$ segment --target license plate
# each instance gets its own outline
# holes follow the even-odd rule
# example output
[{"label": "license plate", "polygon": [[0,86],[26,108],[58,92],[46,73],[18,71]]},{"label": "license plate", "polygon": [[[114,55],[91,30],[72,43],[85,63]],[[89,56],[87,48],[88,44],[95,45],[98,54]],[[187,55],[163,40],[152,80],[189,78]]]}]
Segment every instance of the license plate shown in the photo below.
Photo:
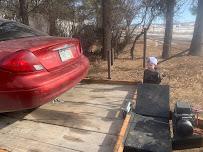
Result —
[{"label": "license plate", "polygon": [[59,50],[59,55],[61,59],[62,62],[64,62],[73,58],[73,55],[70,49],[66,48],[68,49],[63,49]]}]

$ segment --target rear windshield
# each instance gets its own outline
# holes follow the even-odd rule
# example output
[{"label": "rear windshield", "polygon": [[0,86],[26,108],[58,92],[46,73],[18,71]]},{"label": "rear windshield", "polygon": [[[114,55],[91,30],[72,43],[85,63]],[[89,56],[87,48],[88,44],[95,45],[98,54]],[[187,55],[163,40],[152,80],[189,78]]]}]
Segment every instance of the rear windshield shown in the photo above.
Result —
[{"label": "rear windshield", "polygon": [[46,35],[45,33],[35,30],[25,25],[11,21],[6,21],[2,23],[0,23],[0,41],[4,41],[9,40],[21,38],[37,36],[41,36]]}]

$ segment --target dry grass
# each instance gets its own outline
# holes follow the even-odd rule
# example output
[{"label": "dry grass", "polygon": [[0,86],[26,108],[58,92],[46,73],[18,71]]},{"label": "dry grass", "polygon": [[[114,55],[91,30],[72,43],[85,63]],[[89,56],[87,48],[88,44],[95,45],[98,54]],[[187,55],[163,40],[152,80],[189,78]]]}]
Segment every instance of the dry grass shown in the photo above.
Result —
[{"label": "dry grass", "polygon": [[[187,101],[191,103],[196,106],[199,106],[203,108],[203,57],[188,56],[187,54],[182,54],[159,64],[160,71],[166,75],[162,83],[163,84],[170,85],[171,89],[170,94],[171,92],[171,106],[173,106],[176,101],[180,100]],[[143,73],[142,63],[143,63],[142,57],[143,51],[143,44],[138,44],[136,48],[136,60],[132,61],[130,58],[129,47],[123,53],[119,55],[118,59],[116,59],[112,68],[112,80],[121,80],[138,81],[142,81]],[[100,60],[95,62],[91,63],[91,67],[89,75],[90,78],[99,79],[107,79],[107,61],[102,61]],[[147,49],[147,56],[152,56],[152,55],[156,56],[160,58],[161,55],[162,45],[158,45],[152,41],[149,41]],[[185,44],[183,45],[179,44],[178,46],[173,46],[172,54],[175,55],[187,49],[190,46]],[[163,59],[158,59],[161,61]]]}]

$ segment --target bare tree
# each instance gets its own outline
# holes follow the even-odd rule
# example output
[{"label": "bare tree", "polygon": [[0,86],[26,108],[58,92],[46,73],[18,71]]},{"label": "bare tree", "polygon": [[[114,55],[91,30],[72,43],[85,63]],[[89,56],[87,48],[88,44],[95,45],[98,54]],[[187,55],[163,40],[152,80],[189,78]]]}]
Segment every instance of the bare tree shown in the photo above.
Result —
[{"label": "bare tree", "polygon": [[114,1],[113,10],[112,25],[113,23],[112,29],[113,33],[112,42],[112,46],[114,49],[115,57],[117,57],[119,53],[123,51],[128,44],[132,42],[131,41],[134,36],[135,32],[139,26],[140,24],[138,20],[141,18],[139,13],[143,6],[142,5],[142,0],[127,0],[129,1],[123,0],[116,0],[118,1]]},{"label": "bare tree", "polygon": [[156,1],[150,0],[152,1],[142,1],[141,5],[142,7],[140,12],[139,12],[141,19],[137,24],[135,24],[132,30],[132,34],[136,32],[134,32],[139,26],[140,28],[141,29],[137,31],[134,37],[134,38],[131,49],[130,50],[131,59],[134,60],[134,52],[137,41],[144,35],[145,30],[148,31],[154,19],[162,13],[163,5],[162,0],[159,1],[155,0]]},{"label": "bare tree", "polygon": [[188,52],[192,55],[199,56],[203,56],[203,14],[202,16],[203,12],[203,0],[198,0],[197,14],[194,30],[193,36],[190,48],[190,52]]},{"label": "bare tree", "polygon": [[20,20],[19,13],[19,4],[17,3],[20,3],[16,0],[1,0],[0,3],[0,10],[2,14],[3,16],[4,14],[4,18],[9,19],[11,19]]}]

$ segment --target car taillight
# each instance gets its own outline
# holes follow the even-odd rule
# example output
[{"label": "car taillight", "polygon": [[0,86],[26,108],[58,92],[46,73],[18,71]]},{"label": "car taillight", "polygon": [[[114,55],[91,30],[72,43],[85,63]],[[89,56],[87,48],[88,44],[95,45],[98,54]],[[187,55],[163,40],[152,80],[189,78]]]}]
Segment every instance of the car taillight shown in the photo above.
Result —
[{"label": "car taillight", "polygon": [[35,55],[31,52],[27,50],[20,50],[10,55],[5,57],[0,63],[0,67],[3,69],[14,72],[31,72],[44,70],[44,68],[40,63]]}]

